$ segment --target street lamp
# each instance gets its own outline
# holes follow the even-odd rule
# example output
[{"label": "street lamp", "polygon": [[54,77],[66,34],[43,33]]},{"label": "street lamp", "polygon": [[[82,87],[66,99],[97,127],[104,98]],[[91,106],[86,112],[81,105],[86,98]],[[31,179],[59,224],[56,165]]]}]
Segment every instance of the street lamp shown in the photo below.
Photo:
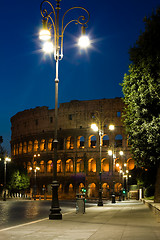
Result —
[{"label": "street lamp", "polygon": [[125,168],[127,168],[127,163],[124,163],[125,170],[123,176],[123,177],[125,180],[125,184],[124,185],[126,186],[124,186],[126,190],[127,194],[127,199],[128,199],[129,185],[129,178],[131,178],[131,174],[129,174],[129,170]]},{"label": "street lamp", "polygon": [[109,130],[113,131],[115,128],[115,126],[111,124],[110,126],[109,124]]},{"label": "street lamp", "polygon": [[[113,143],[112,150],[108,150],[108,155],[111,156],[112,156],[112,173],[113,175],[113,170],[115,166],[114,164],[116,163],[114,161],[116,157],[116,153],[113,151],[115,151],[114,147],[115,143],[114,145]],[[116,130],[115,129],[115,126],[112,124],[109,125],[109,130],[112,131]],[[119,152],[120,157],[121,155],[122,157],[124,153],[121,149]]]},{"label": "street lamp", "polygon": [[11,158],[7,157],[5,157],[4,162],[4,192],[3,201],[6,201],[6,168],[7,162],[11,162]]},{"label": "street lamp", "polygon": [[[111,147],[113,148],[108,150],[108,155],[111,156],[112,156],[112,166],[111,164],[112,168],[112,176],[114,177],[115,166],[116,152],[114,147],[114,143]],[[112,203],[115,203],[115,195],[114,191],[115,185],[115,181],[113,181],[113,186],[112,199]],[[114,131],[115,127],[115,126],[111,124],[110,126],[109,124],[109,130]],[[116,163],[116,167],[118,168],[122,168],[121,167],[119,163]],[[122,150],[120,152],[119,150],[119,155],[122,156],[124,155],[122,154],[124,154]]]},{"label": "street lamp", "polygon": [[37,171],[41,170],[40,169],[40,167],[35,167],[34,170],[31,166],[30,169],[31,170],[35,171],[34,172],[34,200],[36,200],[37,188],[37,182],[36,184],[37,180]]},{"label": "street lamp", "polygon": [[[103,135],[103,130],[99,128],[98,127],[96,124],[92,124],[91,127],[94,131],[98,131],[99,135],[99,151],[100,155],[99,164],[100,165],[99,168],[100,166],[99,173],[100,178],[99,187],[99,195],[98,204],[96,205],[100,206],[103,206],[102,195],[102,185],[101,174],[102,174],[101,170],[101,166],[102,150],[102,139],[101,139]],[[99,125],[101,125],[100,123]]]},{"label": "street lamp", "polygon": [[[56,0],[56,5],[55,9],[50,1],[44,0],[40,6],[40,12],[41,10],[43,28],[39,36],[41,40],[48,41],[45,44],[44,50],[48,52],[54,52],[54,58],[56,62],[56,67],[55,90],[55,128],[54,143],[53,141],[54,147],[54,151],[53,170],[52,193],[52,202],[49,217],[49,219],[62,219],[61,210],[59,206],[58,193],[58,189],[59,185],[57,179],[57,159],[58,161],[57,150],[58,139],[57,135],[58,119],[58,85],[59,81],[58,74],[58,68],[59,62],[63,57],[63,43],[64,33],[66,28],[69,24],[73,22],[81,25],[82,37],[79,41],[79,45],[85,48],[90,44],[89,40],[86,35],[85,32],[89,18],[89,12],[85,8],[81,7],[73,7],[67,10],[62,17],[61,27],[60,29],[59,22],[60,0]],[[64,20],[67,13],[73,10],[78,10],[82,10],[86,14],[87,18],[83,15],[80,15],[77,19],[73,19],[64,26]],[[54,39],[53,40],[54,44],[50,41],[52,36],[51,30],[53,30]],[[50,7],[49,11],[47,7]]]}]

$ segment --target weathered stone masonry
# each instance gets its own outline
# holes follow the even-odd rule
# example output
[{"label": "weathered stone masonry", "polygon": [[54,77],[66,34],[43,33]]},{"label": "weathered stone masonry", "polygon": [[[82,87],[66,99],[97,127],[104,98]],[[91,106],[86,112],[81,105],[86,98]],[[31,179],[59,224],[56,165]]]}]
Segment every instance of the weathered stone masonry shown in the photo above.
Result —
[{"label": "weathered stone masonry", "polygon": [[[118,192],[122,187],[123,183],[123,179],[120,173],[120,169],[124,170],[124,163],[127,164],[126,169],[131,170],[134,166],[134,161],[131,156],[127,144],[127,139],[122,122],[122,113],[124,106],[123,102],[121,98],[105,99],[85,101],[80,101],[76,100],[66,103],[61,103],[58,112],[58,151],[57,174],[60,185],[59,192],[59,197],[73,197],[82,187],[86,187],[88,198],[98,197],[99,173],[101,167],[102,176],[103,197],[107,198],[112,190],[114,181],[115,191]],[[12,130],[11,143],[12,159],[18,164],[22,164],[27,170],[29,175],[33,178],[33,169],[37,166],[41,168],[37,173],[37,182],[39,194],[43,194],[45,190],[50,195],[50,185],[52,181],[54,151],[53,147],[54,131],[54,109],[48,109],[48,107],[44,106],[19,112],[11,118],[11,132]],[[94,132],[90,127],[93,122],[100,125],[103,130],[103,134],[101,139],[102,149],[102,155],[100,161],[100,144],[98,132]],[[114,124],[115,130],[113,131],[109,130],[109,124]],[[107,155],[110,148],[112,151],[112,156]],[[120,151],[123,151],[124,155],[120,155]]]}]

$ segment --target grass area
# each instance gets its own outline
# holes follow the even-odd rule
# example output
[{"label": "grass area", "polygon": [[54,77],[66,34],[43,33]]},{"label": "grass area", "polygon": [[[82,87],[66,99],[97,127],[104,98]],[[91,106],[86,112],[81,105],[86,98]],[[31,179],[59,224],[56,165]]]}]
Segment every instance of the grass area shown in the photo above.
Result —
[{"label": "grass area", "polygon": [[151,197],[145,197],[146,200],[154,200],[154,196],[149,196]]}]

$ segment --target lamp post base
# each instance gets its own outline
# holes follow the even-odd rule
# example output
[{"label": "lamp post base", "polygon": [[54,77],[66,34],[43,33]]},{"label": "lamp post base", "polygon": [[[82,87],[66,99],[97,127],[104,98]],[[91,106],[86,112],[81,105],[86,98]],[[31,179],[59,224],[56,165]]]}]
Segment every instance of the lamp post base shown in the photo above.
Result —
[{"label": "lamp post base", "polygon": [[103,206],[102,195],[102,187],[101,174],[101,170],[99,173],[100,178],[99,187],[99,197],[97,206]]},{"label": "lamp post base", "polygon": [[59,206],[58,193],[58,189],[59,185],[57,181],[58,180],[54,180],[52,183],[52,201],[51,210],[50,208],[51,213],[49,215],[49,219],[52,220],[59,220],[57,219],[61,220],[62,219],[61,208]]},{"label": "lamp post base", "polygon": [[99,192],[99,197],[97,206],[103,206],[102,193],[102,189],[100,187]]},{"label": "lamp post base", "polygon": [[6,201],[6,191],[4,191],[3,201]]},{"label": "lamp post base", "polygon": [[98,206],[103,206],[103,201],[102,200],[98,200]]},{"label": "lamp post base", "polygon": [[59,208],[52,208],[50,209],[51,213],[49,215],[49,219],[52,220],[61,220],[62,218],[62,214],[60,213],[61,209]]}]

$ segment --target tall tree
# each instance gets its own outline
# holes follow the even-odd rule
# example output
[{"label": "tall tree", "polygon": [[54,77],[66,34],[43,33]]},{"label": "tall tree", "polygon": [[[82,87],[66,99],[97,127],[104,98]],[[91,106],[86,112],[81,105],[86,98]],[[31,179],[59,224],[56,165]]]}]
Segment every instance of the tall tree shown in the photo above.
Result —
[{"label": "tall tree", "polygon": [[20,173],[20,172],[21,171],[17,170],[13,172],[11,178],[11,179],[8,186],[11,192],[15,193],[24,191],[28,189],[30,185],[30,181],[29,177],[25,174],[24,173]]},{"label": "tall tree", "polygon": [[[151,17],[146,18],[144,19],[145,25],[145,31],[141,34],[136,42],[135,46],[130,49],[130,59],[132,62],[129,68],[128,74],[125,74],[123,83],[122,84],[124,96],[124,101],[126,105],[124,117],[124,121],[129,138],[129,142],[135,159],[140,166],[145,166],[155,165],[159,166],[160,160],[160,43],[160,9],[157,9],[156,13],[152,13]],[[155,192],[155,201],[160,201],[160,189],[157,184],[157,188]],[[160,174],[157,180],[160,179]]]}]

